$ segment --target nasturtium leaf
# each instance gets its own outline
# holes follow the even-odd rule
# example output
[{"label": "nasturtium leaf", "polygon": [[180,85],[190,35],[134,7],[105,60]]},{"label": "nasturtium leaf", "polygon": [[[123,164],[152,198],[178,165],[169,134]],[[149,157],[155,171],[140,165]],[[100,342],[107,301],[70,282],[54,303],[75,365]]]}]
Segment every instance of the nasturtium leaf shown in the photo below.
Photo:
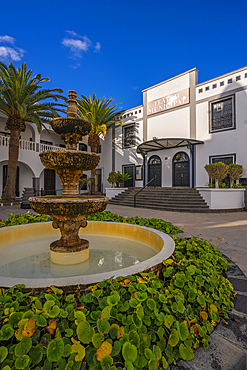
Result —
[{"label": "nasturtium leaf", "polygon": [[43,308],[45,313],[49,316],[49,317],[54,318],[59,315],[60,311],[60,309],[56,304],[55,306],[55,302],[53,300],[50,300],[46,301]]},{"label": "nasturtium leaf", "polygon": [[8,354],[8,349],[6,347],[2,346],[0,348],[0,363],[2,363],[4,361]]},{"label": "nasturtium leaf", "polygon": [[178,278],[176,278],[174,283],[176,287],[181,288],[183,288],[185,283],[185,281],[180,278],[176,277]]},{"label": "nasturtium leaf", "polygon": [[162,339],[164,336],[165,332],[164,328],[160,326],[157,332],[157,334],[159,337],[159,339]]},{"label": "nasturtium leaf", "polygon": [[162,352],[165,350],[166,346],[166,340],[167,339],[163,338],[158,342],[157,343],[157,344],[160,348]]},{"label": "nasturtium leaf", "polygon": [[10,366],[7,365],[3,367],[2,370],[11,370]]},{"label": "nasturtium leaf", "polygon": [[108,333],[110,329],[110,325],[108,321],[106,320],[99,320],[101,319],[97,320],[97,327],[99,332],[105,334],[107,334]]},{"label": "nasturtium leaf", "polygon": [[82,361],[85,356],[85,347],[81,345],[82,344],[78,341],[77,341],[73,338],[72,337],[72,342],[73,342],[72,346],[72,350],[71,353],[76,353],[75,360],[77,362],[78,362]]},{"label": "nasturtium leaf", "polygon": [[147,298],[147,293],[145,292],[135,292],[135,296],[134,296],[136,300],[140,301],[141,302],[145,301]]},{"label": "nasturtium leaf", "polygon": [[49,320],[49,326],[48,324],[47,329],[51,335],[53,335],[55,331],[57,326],[57,322],[53,320]]},{"label": "nasturtium leaf", "polygon": [[113,339],[117,338],[119,327],[120,326],[116,324],[112,324],[110,327],[110,329],[109,333],[112,339]]},{"label": "nasturtium leaf", "polygon": [[[52,363],[47,360],[45,360],[44,365],[42,368],[42,370],[52,370],[53,365],[52,364]],[[72,363],[73,365],[73,362]]]},{"label": "nasturtium leaf", "polygon": [[24,369],[27,367],[30,361],[30,357],[27,355],[23,355],[22,357],[18,357],[15,362],[15,368],[19,370]]},{"label": "nasturtium leaf", "polygon": [[118,293],[114,291],[114,294],[111,295],[107,297],[107,304],[111,306],[113,306],[117,305],[120,300],[120,297]]},{"label": "nasturtium leaf", "polygon": [[137,369],[142,368],[146,369],[147,363],[148,365],[148,361],[145,356],[146,355],[140,355],[138,354],[136,359],[134,363],[134,365]]},{"label": "nasturtium leaf", "polygon": [[37,365],[42,360],[43,354],[43,346],[42,344],[38,344],[30,349],[29,355],[31,359],[33,364]]},{"label": "nasturtium leaf", "polygon": [[140,343],[140,337],[138,333],[136,332],[138,331],[132,330],[128,332],[129,336],[129,342],[134,345],[138,348]]},{"label": "nasturtium leaf", "polygon": [[83,321],[79,323],[76,330],[78,338],[81,342],[85,344],[89,344],[92,340],[92,338],[94,334],[94,329],[92,329],[90,325],[87,321]]},{"label": "nasturtium leaf", "polygon": [[168,367],[169,366],[167,361],[165,357],[163,355],[162,357],[162,361],[163,369],[167,369]]},{"label": "nasturtium leaf", "polygon": [[56,338],[56,339],[51,341],[48,346],[47,351],[47,359],[52,362],[56,362],[63,356],[64,350],[64,343],[62,339],[60,338]]},{"label": "nasturtium leaf", "polygon": [[78,323],[82,321],[86,321],[86,317],[84,313],[80,311],[77,311],[74,313],[75,319],[76,317],[75,324],[78,325]]},{"label": "nasturtium leaf", "polygon": [[208,313],[204,311],[201,311],[200,314],[200,316],[203,321],[208,319]]},{"label": "nasturtium leaf", "polygon": [[99,310],[95,311],[92,311],[90,314],[90,318],[95,321],[96,321],[100,318],[101,314],[101,311]]},{"label": "nasturtium leaf", "polygon": [[155,345],[154,344],[153,349],[154,356],[156,360],[160,360],[162,356],[161,350],[159,346]]},{"label": "nasturtium leaf", "polygon": [[171,315],[166,315],[164,318],[164,325],[169,329],[174,322],[175,320],[173,316]]},{"label": "nasturtium leaf", "polygon": [[113,306],[107,306],[102,310],[100,318],[102,320],[106,319],[107,320],[111,319],[110,318],[110,314],[112,307]]},{"label": "nasturtium leaf", "polygon": [[123,302],[125,303],[119,302],[117,307],[118,309],[118,311],[123,312],[127,311],[129,308],[129,302],[127,301]]},{"label": "nasturtium leaf", "polygon": [[1,329],[2,333],[2,337],[1,340],[8,340],[14,335],[14,331],[12,327],[8,324],[4,324],[6,325],[3,325]]},{"label": "nasturtium leaf", "polygon": [[217,306],[216,306],[213,304],[210,305],[210,310],[213,312],[218,312],[218,310]]},{"label": "nasturtium leaf", "polygon": [[125,361],[124,365],[125,365],[126,370],[134,370],[134,366],[133,366],[132,362],[128,361]]},{"label": "nasturtium leaf", "polygon": [[190,289],[188,292],[188,300],[189,302],[193,302],[195,300],[196,294],[196,290],[194,289]]},{"label": "nasturtium leaf", "polygon": [[175,324],[176,326],[176,328],[178,332],[179,336],[182,341],[184,341],[188,338],[189,334],[189,331],[187,326],[184,322],[180,323],[177,320]]},{"label": "nasturtium leaf", "polygon": [[179,341],[179,335],[177,330],[175,329],[174,328],[171,332],[170,336],[169,337],[168,344],[172,346],[173,347],[175,347]]},{"label": "nasturtium leaf", "polygon": [[8,323],[9,324],[12,326],[14,323],[14,325],[20,321],[23,315],[23,313],[21,312],[13,312],[12,314],[11,312]]},{"label": "nasturtium leaf", "polygon": [[117,339],[121,338],[121,336],[122,338],[125,332],[124,329],[123,325],[122,327],[119,327],[118,330]]},{"label": "nasturtium leaf", "polygon": [[187,267],[186,270],[189,274],[190,275],[194,275],[196,271],[196,269],[194,265],[191,265]]},{"label": "nasturtium leaf", "polygon": [[202,307],[204,305],[205,301],[205,296],[204,295],[200,295],[197,297],[197,301]]},{"label": "nasturtium leaf", "polygon": [[72,346],[68,343],[66,344],[65,344],[64,348],[63,357],[67,357],[71,354],[72,348]]},{"label": "nasturtium leaf", "polygon": [[43,308],[42,304],[40,300],[41,299],[36,299],[34,306],[35,304],[35,308],[39,309],[37,310],[42,310]]},{"label": "nasturtium leaf", "polygon": [[180,313],[184,313],[185,309],[185,306],[180,302],[178,302],[177,307],[177,311]]},{"label": "nasturtium leaf", "polygon": [[23,337],[20,342],[20,343],[17,344],[15,348],[15,355],[16,357],[20,357],[27,354],[30,350],[32,346],[32,339],[28,337]]},{"label": "nasturtium leaf", "polygon": [[154,309],[156,306],[156,302],[152,299],[148,298],[146,303],[148,308],[152,310],[154,310]]},{"label": "nasturtium leaf", "polygon": [[168,266],[170,267],[166,268],[166,270],[163,274],[165,278],[168,277],[173,274],[173,267],[172,266]]},{"label": "nasturtium leaf", "polygon": [[159,361],[153,358],[154,359],[151,359],[148,363],[148,369],[151,370],[158,370],[159,368]]},{"label": "nasturtium leaf", "polygon": [[182,342],[179,347],[179,353],[182,359],[188,361],[193,359],[194,358],[194,354],[191,348],[186,347]]},{"label": "nasturtium leaf", "polygon": [[33,318],[29,318],[25,324],[24,328],[22,332],[22,336],[25,337],[31,337],[34,333],[36,328],[36,324],[34,319]]},{"label": "nasturtium leaf", "polygon": [[124,360],[134,362],[136,360],[137,356],[137,350],[136,346],[131,344],[130,342],[127,342],[123,344],[122,352]]},{"label": "nasturtium leaf", "polygon": [[22,318],[24,319],[27,318],[27,319],[35,317],[34,316],[34,312],[30,310],[29,310],[24,313]]},{"label": "nasturtium leaf", "polygon": [[105,355],[101,361],[101,368],[104,370],[109,370],[110,366],[113,364],[113,360],[111,356],[109,355]]},{"label": "nasturtium leaf", "polygon": [[47,324],[47,322],[45,318],[41,315],[35,314],[34,317],[33,317],[36,323],[36,326],[45,327]]},{"label": "nasturtium leaf", "polygon": [[144,312],[143,308],[141,304],[138,304],[136,308],[136,313],[138,318],[141,319],[144,317]]},{"label": "nasturtium leaf", "polygon": [[66,366],[66,360],[64,358],[60,358],[57,363],[58,367],[57,370],[65,370]]},{"label": "nasturtium leaf", "polygon": [[102,361],[102,360],[106,355],[110,355],[112,351],[112,344],[108,343],[110,342],[104,341],[101,345],[97,350],[96,355],[96,357],[98,361]]},{"label": "nasturtium leaf", "polygon": [[146,348],[144,352],[145,356],[148,360],[151,360],[154,356],[153,352],[148,348]]},{"label": "nasturtium leaf", "polygon": [[124,314],[122,317],[122,321],[123,325],[127,325],[127,326],[132,324],[133,322],[133,316],[134,315],[130,314],[126,316]]},{"label": "nasturtium leaf", "polygon": [[171,306],[172,311],[175,313],[177,312],[178,308],[178,304],[175,302],[173,302]]},{"label": "nasturtium leaf", "polygon": [[67,337],[71,337],[73,334],[73,330],[71,329],[65,329],[65,336]]},{"label": "nasturtium leaf", "polygon": [[104,341],[104,337],[103,334],[99,333],[97,333],[93,335],[92,340],[93,345],[95,348],[99,348],[103,342]]},{"label": "nasturtium leaf", "polygon": [[119,341],[115,341],[113,346],[111,356],[113,356],[113,357],[118,355],[120,353],[121,349],[121,345]]}]

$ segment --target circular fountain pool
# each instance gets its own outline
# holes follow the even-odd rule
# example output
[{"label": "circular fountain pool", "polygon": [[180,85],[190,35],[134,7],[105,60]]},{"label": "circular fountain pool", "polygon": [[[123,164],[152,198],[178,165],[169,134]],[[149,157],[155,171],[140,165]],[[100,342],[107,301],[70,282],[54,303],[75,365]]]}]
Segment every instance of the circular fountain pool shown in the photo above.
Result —
[{"label": "circular fountain pool", "polygon": [[51,285],[62,286],[73,286],[78,285],[87,286],[114,276],[126,276],[151,269],[154,270],[161,264],[162,260],[167,258],[173,253],[175,246],[174,241],[167,235],[156,230],[129,224],[106,222],[88,222],[88,226],[84,229],[80,229],[80,237],[85,238],[90,241],[90,255],[87,261],[73,265],[58,265],[51,262],[49,244],[60,232],[51,227],[51,222],[16,226],[0,229],[0,285],[5,288],[18,284],[25,284],[27,288],[47,287]]}]

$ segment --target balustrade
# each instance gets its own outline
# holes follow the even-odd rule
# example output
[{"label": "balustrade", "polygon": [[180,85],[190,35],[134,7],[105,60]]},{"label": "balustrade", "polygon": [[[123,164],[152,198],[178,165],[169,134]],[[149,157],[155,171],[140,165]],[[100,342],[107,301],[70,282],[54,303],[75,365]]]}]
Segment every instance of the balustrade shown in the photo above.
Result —
[{"label": "balustrade", "polygon": [[[20,139],[19,144],[19,148],[22,150],[36,151],[36,143],[31,141],[27,140]],[[48,150],[63,150],[64,148],[59,147],[40,143],[39,148],[39,152],[42,152]],[[0,147],[7,147],[9,146],[10,138],[11,137],[7,136],[0,135]]]}]

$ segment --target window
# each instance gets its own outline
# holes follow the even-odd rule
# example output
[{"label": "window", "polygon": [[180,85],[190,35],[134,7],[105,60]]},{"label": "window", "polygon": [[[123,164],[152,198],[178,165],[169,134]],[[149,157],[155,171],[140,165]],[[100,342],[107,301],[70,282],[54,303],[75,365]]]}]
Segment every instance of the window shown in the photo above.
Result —
[{"label": "window", "polygon": [[224,86],[224,82],[220,82],[220,86]]},{"label": "window", "polygon": [[209,91],[209,86],[204,89],[207,91]]},{"label": "window", "polygon": [[211,87],[213,87],[214,90],[217,86],[217,84],[215,84]]},{"label": "window", "polygon": [[234,95],[223,100],[211,103],[211,117],[210,132],[215,132],[225,130],[234,129],[235,127],[234,106]]},{"label": "window", "polygon": [[232,79],[229,79],[228,82],[228,84],[232,83]]},{"label": "window", "polygon": [[87,151],[87,145],[83,143],[79,143],[79,150],[82,151]]},{"label": "window", "polygon": [[[233,154],[224,155],[218,156],[210,156],[209,159],[209,163],[215,163],[222,162],[226,165],[233,164],[231,163],[236,163],[236,155],[235,153]],[[230,182],[230,178],[228,174],[225,179],[222,182],[229,186]],[[210,180],[211,183],[214,183],[214,181]]]},{"label": "window", "polygon": [[136,146],[136,132],[135,125],[133,124],[131,125],[130,125],[123,127],[123,148],[126,148]]},{"label": "window", "polygon": [[200,90],[199,88],[199,93],[202,93],[203,91],[202,87]]},{"label": "window", "polygon": [[245,78],[247,78],[247,73],[245,73]]},{"label": "window", "polygon": [[236,79],[236,81],[239,81],[241,78],[241,76],[237,76]]},{"label": "window", "polygon": [[97,148],[97,154],[100,154],[101,152],[101,146],[100,144]]}]

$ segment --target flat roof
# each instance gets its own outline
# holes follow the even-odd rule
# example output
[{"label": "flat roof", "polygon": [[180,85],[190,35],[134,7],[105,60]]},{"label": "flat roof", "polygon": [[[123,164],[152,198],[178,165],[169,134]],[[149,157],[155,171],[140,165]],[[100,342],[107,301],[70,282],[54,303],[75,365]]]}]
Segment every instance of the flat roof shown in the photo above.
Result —
[{"label": "flat roof", "polygon": [[223,75],[221,75],[219,76],[206,81],[202,82],[201,83],[196,85],[196,87],[212,82],[216,80],[217,79],[224,78],[231,75],[232,74],[234,74],[242,71],[246,69],[247,67],[243,67],[243,68],[238,69]]},{"label": "flat roof", "polygon": [[199,140],[194,139],[182,138],[162,138],[158,139],[159,138],[155,139],[144,142],[137,147],[137,152],[140,153],[145,153],[159,150],[168,149],[192,145],[204,144],[204,142]]}]

